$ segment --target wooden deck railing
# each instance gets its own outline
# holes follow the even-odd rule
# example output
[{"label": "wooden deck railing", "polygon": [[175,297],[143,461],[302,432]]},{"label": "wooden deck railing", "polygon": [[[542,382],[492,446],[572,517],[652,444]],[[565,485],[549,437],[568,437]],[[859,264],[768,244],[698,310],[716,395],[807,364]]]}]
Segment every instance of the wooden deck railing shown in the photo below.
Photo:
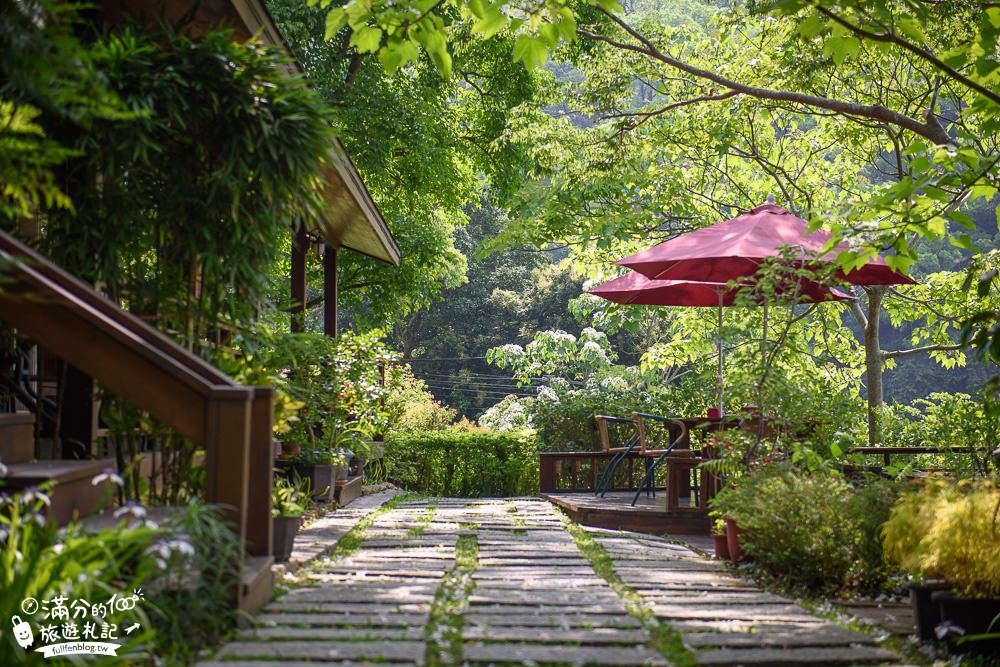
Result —
[{"label": "wooden deck railing", "polygon": [[[580,492],[596,490],[598,480],[605,467],[614,456],[614,452],[593,451],[589,452],[545,452],[539,454],[540,464],[540,493],[563,492]],[[636,491],[645,472],[644,463],[646,459],[633,452],[623,460],[607,491]]]},{"label": "wooden deck railing", "polygon": [[850,454],[875,455],[881,456],[883,466],[887,467],[891,465],[892,457],[901,455],[910,456],[925,454],[970,454],[978,451],[969,447],[944,447],[910,446],[893,447],[889,446],[865,446],[849,448],[846,452]]},{"label": "wooden deck railing", "polygon": [[0,262],[4,279],[0,287],[0,318],[36,343],[66,360],[139,408],[205,447],[206,461],[205,500],[220,505],[251,555],[268,555],[271,551],[271,491],[273,470],[271,433],[272,389],[243,386],[188,351],[6,233],[0,232]]}]

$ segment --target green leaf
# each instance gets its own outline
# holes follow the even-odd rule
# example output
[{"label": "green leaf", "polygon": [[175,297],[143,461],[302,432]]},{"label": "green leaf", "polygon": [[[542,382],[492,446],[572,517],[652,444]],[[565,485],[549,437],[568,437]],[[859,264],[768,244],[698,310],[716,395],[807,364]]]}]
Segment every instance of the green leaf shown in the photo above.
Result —
[{"label": "green leaf", "polygon": [[995,7],[987,8],[985,13],[987,18],[990,22],[993,27],[1000,29],[1000,8]]},{"label": "green leaf", "polygon": [[452,58],[446,46],[443,42],[441,48],[428,52],[430,58],[444,78],[450,78],[452,71]]},{"label": "green leaf", "polygon": [[332,39],[347,23],[347,14],[343,7],[338,7],[328,12],[326,17],[324,38],[328,40]]},{"label": "green leaf", "polygon": [[861,43],[858,38],[851,36],[842,36],[838,37],[830,36],[824,45],[824,54],[832,58],[836,65],[840,65],[848,59],[857,55],[860,50]]},{"label": "green leaf", "polygon": [[884,257],[889,267],[899,272],[905,273],[912,264],[913,260],[911,257],[897,254],[898,255],[888,255]]},{"label": "green leaf", "polygon": [[974,252],[978,252],[979,250],[975,245],[969,235],[965,234],[962,234],[957,237],[949,237],[949,243],[954,246]]},{"label": "green leaf", "polygon": [[507,25],[508,21],[507,17],[494,5],[484,2],[482,5],[483,14],[480,19],[473,27],[473,32],[480,34],[483,38],[488,39],[503,29]]},{"label": "green leaf", "polygon": [[807,38],[812,38],[823,32],[826,28],[826,21],[817,15],[810,15],[798,25],[797,30],[800,35]]},{"label": "green leaf", "polygon": [[383,36],[383,32],[380,28],[371,26],[364,26],[354,31],[350,39],[350,44],[356,47],[360,53],[372,53],[378,50]]},{"label": "green leaf", "polygon": [[905,16],[899,19],[897,24],[902,33],[910,38],[919,44],[923,44],[927,41],[924,35],[920,21],[912,17]]},{"label": "green leaf", "polygon": [[515,60],[523,62],[528,69],[544,65],[547,59],[548,51],[545,45],[541,39],[524,34],[517,37],[514,44],[513,53]]},{"label": "green leaf", "polygon": [[997,194],[998,190],[997,188],[987,184],[982,184],[974,186],[970,189],[969,202],[975,201],[976,199],[981,198],[988,201],[992,199]]},{"label": "green leaf", "polygon": [[417,60],[419,53],[415,45],[409,40],[392,39],[384,48],[379,51],[378,57],[384,69],[390,74],[395,73],[398,69],[404,65]]},{"label": "green leaf", "polygon": [[485,16],[486,9],[485,8],[486,3],[482,0],[470,0],[468,7],[471,12],[476,18],[481,19]]}]

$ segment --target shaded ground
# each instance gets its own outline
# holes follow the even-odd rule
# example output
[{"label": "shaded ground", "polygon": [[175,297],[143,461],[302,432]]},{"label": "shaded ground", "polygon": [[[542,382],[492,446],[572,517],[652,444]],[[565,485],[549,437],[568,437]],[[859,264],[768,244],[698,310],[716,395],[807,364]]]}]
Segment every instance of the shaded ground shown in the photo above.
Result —
[{"label": "shaded ground", "polygon": [[300,584],[270,604],[256,620],[256,626],[222,648],[208,665],[268,665],[304,662],[327,665],[645,665],[864,664],[897,663],[899,658],[867,637],[813,616],[792,602],[759,589],[727,574],[724,567],[685,547],[645,535],[585,528],[566,521],[548,502],[534,499],[462,500],[409,500],[397,497],[373,512],[373,506],[384,497],[355,512],[353,529],[344,534],[345,515],[323,538],[327,552],[339,534],[337,550],[299,570]]}]

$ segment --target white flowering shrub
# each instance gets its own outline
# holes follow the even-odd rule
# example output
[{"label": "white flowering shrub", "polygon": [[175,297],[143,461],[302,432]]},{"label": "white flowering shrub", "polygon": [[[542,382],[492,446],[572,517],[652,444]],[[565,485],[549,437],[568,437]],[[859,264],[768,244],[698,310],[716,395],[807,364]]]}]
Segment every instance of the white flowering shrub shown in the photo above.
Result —
[{"label": "white flowering shrub", "polygon": [[501,369],[509,370],[522,385],[539,378],[561,377],[573,381],[584,381],[598,371],[609,369],[613,364],[616,356],[606,335],[592,328],[585,328],[579,338],[562,330],[537,331],[532,341],[523,348],[517,345],[509,344],[487,350],[487,361]]},{"label": "white flowering shrub", "polygon": [[478,423],[480,427],[499,432],[510,432],[527,430],[532,428],[532,424],[529,411],[530,404],[532,399],[509,396],[490,408],[480,416]]}]

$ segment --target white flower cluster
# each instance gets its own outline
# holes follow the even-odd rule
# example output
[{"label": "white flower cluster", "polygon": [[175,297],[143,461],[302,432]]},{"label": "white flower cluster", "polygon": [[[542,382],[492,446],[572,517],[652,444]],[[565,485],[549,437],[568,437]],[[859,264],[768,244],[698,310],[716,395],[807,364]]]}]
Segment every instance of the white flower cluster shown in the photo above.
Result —
[{"label": "white flower cluster", "polygon": [[522,431],[533,427],[524,403],[515,398],[510,396],[488,409],[478,420],[481,427],[500,432]]},{"label": "white flower cluster", "polygon": [[547,386],[541,386],[537,392],[537,396],[539,400],[555,402],[559,402],[559,397],[555,391],[551,388]]}]

